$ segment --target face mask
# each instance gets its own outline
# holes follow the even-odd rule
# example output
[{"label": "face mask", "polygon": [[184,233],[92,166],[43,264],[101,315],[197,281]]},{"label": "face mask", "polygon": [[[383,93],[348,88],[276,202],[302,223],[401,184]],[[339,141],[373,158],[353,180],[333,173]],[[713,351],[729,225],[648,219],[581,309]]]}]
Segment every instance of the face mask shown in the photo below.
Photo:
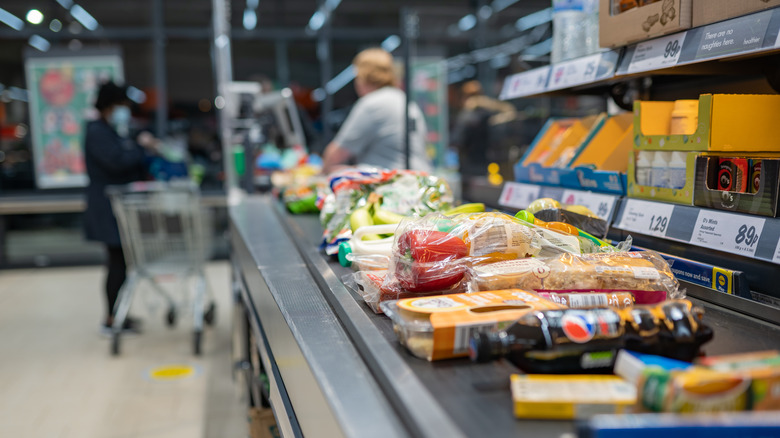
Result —
[{"label": "face mask", "polygon": [[128,107],[123,105],[118,105],[114,110],[111,115],[111,121],[114,126],[128,125],[131,117],[131,112]]}]

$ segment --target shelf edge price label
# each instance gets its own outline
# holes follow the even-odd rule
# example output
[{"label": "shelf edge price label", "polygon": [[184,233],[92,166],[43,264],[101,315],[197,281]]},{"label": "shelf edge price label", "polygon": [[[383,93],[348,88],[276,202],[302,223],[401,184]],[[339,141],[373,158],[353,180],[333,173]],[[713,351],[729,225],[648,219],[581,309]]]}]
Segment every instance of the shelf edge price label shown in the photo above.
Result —
[{"label": "shelf edge price label", "polygon": [[631,61],[628,67],[628,73],[634,73],[641,72],[674,66],[678,63],[687,32],[679,33],[649,41],[638,43],[635,48]]},{"label": "shelf edge price label", "polygon": [[602,54],[598,53],[569,61],[559,63],[552,66],[551,76],[548,82],[548,91],[574,86],[594,81],[596,77]]},{"label": "shelf edge price label", "polygon": [[535,185],[511,182],[507,182],[504,186],[501,194],[499,198],[499,204],[506,207],[510,207],[520,209],[526,208],[528,205],[539,197],[540,187]]},{"label": "shelf edge price label", "polygon": [[668,230],[671,225],[671,218],[674,206],[670,204],[628,199],[626,203],[622,216],[617,227],[624,230],[636,232],[642,234],[660,237],[665,237]]},{"label": "shelf edge price label", "polygon": [[780,264],[780,239],[778,239],[778,241],[777,245],[775,249],[774,255],[772,261],[775,263]]},{"label": "shelf edge price label", "polygon": [[766,220],[763,218],[744,215],[726,213],[703,209],[699,212],[690,243],[697,245],[744,256],[753,257],[756,251],[757,245],[763,231],[764,225]]},{"label": "shelf edge price label", "polygon": [[615,197],[611,195],[601,194],[576,190],[564,190],[561,201],[565,204],[572,205],[581,205],[586,207],[592,211],[597,216],[602,219],[609,221],[615,204]]},{"label": "shelf edge price label", "polygon": [[504,88],[501,93],[501,99],[505,100],[542,93],[546,90],[547,82],[550,70],[550,66],[545,66],[507,77]]}]

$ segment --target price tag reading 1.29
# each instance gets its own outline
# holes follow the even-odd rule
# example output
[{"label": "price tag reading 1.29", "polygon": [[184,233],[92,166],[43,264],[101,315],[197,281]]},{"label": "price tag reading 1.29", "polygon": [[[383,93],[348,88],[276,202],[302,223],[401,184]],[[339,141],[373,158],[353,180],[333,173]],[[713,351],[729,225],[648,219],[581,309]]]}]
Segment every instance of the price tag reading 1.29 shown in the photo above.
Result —
[{"label": "price tag reading 1.29", "polygon": [[618,228],[625,230],[653,236],[665,237],[670,226],[670,220],[675,206],[669,204],[629,199],[626,203]]},{"label": "price tag reading 1.29", "polygon": [[697,245],[745,256],[751,257],[755,255],[757,244],[763,230],[765,219],[757,217],[719,212],[710,210],[700,210],[690,243]]}]

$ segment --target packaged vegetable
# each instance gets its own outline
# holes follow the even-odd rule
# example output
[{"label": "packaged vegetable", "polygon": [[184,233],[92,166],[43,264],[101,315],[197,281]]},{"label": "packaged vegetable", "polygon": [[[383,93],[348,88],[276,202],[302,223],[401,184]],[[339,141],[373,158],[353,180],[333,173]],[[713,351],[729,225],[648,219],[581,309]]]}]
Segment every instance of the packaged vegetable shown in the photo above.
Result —
[{"label": "packaged vegetable", "polygon": [[598,217],[585,215],[565,209],[552,209],[548,208],[533,213],[536,218],[546,222],[561,222],[566,223],[597,237],[602,238],[606,236],[608,229],[608,225],[606,221]]},{"label": "packaged vegetable", "polygon": [[467,356],[469,340],[474,333],[499,330],[508,326],[531,310],[559,309],[565,307],[543,299],[533,292],[518,290],[497,291],[419,298],[411,298],[382,302],[380,306],[384,313],[392,319],[395,332],[400,342],[415,356],[429,360],[436,360]]},{"label": "packaged vegetable", "polygon": [[568,293],[578,291],[597,292],[630,291],[638,304],[653,304],[669,299],[676,299],[684,297],[684,293],[678,289],[678,283],[666,261],[659,255],[651,251],[641,251],[574,255],[576,254],[563,254],[555,258],[514,260],[472,266],[467,270],[471,290],[495,290],[511,288],[518,288],[540,292]]}]

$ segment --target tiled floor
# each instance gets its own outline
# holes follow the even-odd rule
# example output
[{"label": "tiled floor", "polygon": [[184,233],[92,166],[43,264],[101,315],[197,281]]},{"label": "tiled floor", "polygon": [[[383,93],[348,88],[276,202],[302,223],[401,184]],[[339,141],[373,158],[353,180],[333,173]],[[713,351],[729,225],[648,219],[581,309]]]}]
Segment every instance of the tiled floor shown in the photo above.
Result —
[{"label": "tiled floor", "polygon": [[[183,316],[175,328],[169,330],[163,322],[164,307],[149,289],[143,288],[136,297],[132,313],[144,320],[144,333],[139,336],[123,338],[121,357],[110,357],[108,340],[98,335],[98,326],[103,306],[101,291],[104,275],[101,267],[58,268],[0,271],[0,436],[17,437],[77,437],[81,438],[168,437],[247,437],[245,404],[238,399],[230,376],[230,300],[227,262],[215,262],[208,265],[207,276],[216,296],[218,309],[216,326],[206,331],[202,356],[196,359],[191,353],[191,318]],[[182,365],[194,368],[194,376],[175,380],[162,381],[151,378],[150,370],[164,365]],[[168,282],[165,287],[175,288],[176,283]]]}]

